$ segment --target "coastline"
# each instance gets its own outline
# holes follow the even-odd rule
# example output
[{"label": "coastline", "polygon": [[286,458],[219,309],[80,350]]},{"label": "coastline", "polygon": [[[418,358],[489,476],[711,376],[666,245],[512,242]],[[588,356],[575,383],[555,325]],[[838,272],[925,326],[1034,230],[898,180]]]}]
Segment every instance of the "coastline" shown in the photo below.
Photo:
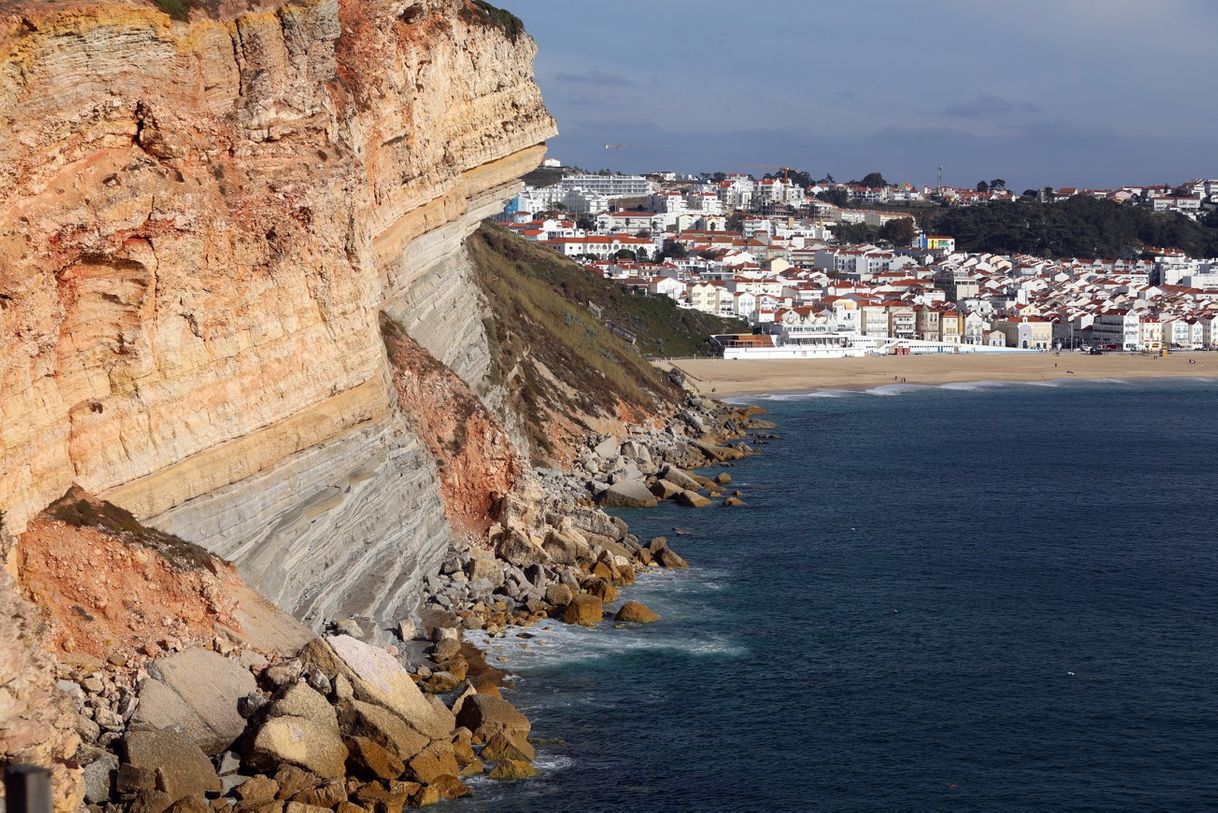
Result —
[{"label": "coastline", "polygon": [[663,369],[678,368],[702,391],[711,397],[722,398],[771,393],[830,389],[861,390],[890,384],[933,385],[987,381],[1034,382],[1081,379],[1190,378],[1218,377],[1218,354],[1205,352],[1175,353],[1165,358],[1141,354],[1110,353],[1099,357],[1071,352],[1022,354],[901,356],[806,360],[747,360],[695,359],[656,363]]}]

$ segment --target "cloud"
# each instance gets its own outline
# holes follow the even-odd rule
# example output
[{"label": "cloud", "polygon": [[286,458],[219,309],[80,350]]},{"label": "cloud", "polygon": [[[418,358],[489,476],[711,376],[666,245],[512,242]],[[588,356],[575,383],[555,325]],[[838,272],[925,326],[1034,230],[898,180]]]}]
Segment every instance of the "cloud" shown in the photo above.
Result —
[{"label": "cloud", "polygon": [[[670,129],[639,119],[573,117],[564,122],[564,135],[550,143],[556,156],[581,165],[609,166],[622,171],[734,171],[759,162],[800,167],[818,175],[828,171],[840,178],[858,177],[877,169],[890,179],[933,184],[937,165],[943,164],[945,182],[970,186],[980,179],[1004,177],[1011,188],[1038,188],[1045,185],[1110,186],[1126,183],[1166,183],[1200,175],[1212,154],[1212,142],[1203,137],[1172,134],[1149,136],[1121,133],[1102,126],[1082,127],[1066,122],[1038,121],[1008,127],[997,133],[977,134],[953,127],[887,127],[867,133],[836,135],[793,129],[764,129],[721,131]],[[609,154],[604,151],[604,143],[671,145],[664,149],[626,149]]]},{"label": "cloud", "polygon": [[1003,116],[1018,112],[1036,112],[1039,108],[1034,104],[1023,102],[1016,102],[991,94],[983,93],[970,100],[952,104],[939,111],[942,115],[959,118],[979,118]]},{"label": "cloud", "polygon": [[571,84],[588,85],[600,87],[622,87],[636,85],[635,81],[624,76],[608,73],[594,69],[586,72],[558,72],[554,77],[556,81]]}]

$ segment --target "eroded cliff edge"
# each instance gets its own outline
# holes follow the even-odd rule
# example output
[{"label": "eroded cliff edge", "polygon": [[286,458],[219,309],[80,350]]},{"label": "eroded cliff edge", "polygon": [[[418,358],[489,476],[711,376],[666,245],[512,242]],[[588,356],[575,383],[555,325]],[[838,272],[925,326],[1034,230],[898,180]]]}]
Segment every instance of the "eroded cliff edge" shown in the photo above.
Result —
[{"label": "eroded cliff edge", "polygon": [[[0,21],[0,182],[0,483],[0,505],[11,533],[20,534],[35,515],[75,484],[230,560],[270,598],[306,620],[353,614],[392,616],[418,598],[418,574],[436,563],[454,534],[481,523],[449,506],[434,451],[418,433],[430,403],[404,404],[394,389],[380,323],[390,319],[492,408],[502,403],[462,240],[515,189],[518,176],[538,163],[554,127],[532,79],[533,42],[465,0],[320,0],[259,6],[233,14],[224,4],[183,21],[136,0],[9,3]],[[484,466],[499,476],[501,459]]]}]

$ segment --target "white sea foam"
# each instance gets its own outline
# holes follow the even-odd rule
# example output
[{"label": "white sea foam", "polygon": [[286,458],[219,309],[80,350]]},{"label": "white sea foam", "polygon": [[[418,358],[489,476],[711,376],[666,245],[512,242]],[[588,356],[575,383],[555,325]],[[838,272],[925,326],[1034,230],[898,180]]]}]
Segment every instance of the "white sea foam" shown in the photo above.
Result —
[{"label": "white sea foam", "polygon": [[994,380],[978,380],[980,381],[952,382],[939,385],[939,389],[951,391],[971,392],[975,392],[1010,386],[1011,382]]},{"label": "white sea foam", "polygon": [[661,627],[615,628],[608,621],[593,629],[569,626],[555,620],[544,627],[533,627],[527,631],[536,637],[522,640],[513,632],[502,638],[494,638],[477,631],[468,633],[466,637],[473,643],[483,649],[491,663],[507,667],[526,678],[530,670],[558,664],[618,657],[636,652],[652,651],[679,652],[691,655],[730,658],[739,658],[748,655],[748,649],[727,635],[705,632],[675,635],[664,631]]},{"label": "white sea foam", "polygon": [[932,388],[927,385],[899,383],[881,385],[864,391],[865,394],[884,397],[903,395]]}]

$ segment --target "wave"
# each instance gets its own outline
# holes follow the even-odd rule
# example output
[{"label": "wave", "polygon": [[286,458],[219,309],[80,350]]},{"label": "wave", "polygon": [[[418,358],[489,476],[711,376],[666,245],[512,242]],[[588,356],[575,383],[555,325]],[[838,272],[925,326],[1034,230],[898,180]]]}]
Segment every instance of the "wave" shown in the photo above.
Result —
[{"label": "wave", "polygon": [[866,394],[875,396],[888,397],[902,395],[934,388],[931,385],[896,383],[882,385],[862,391]]},{"label": "wave", "polygon": [[763,400],[783,402],[827,398],[842,398],[857,395],[859,391],[838,389],[818,389],[807,391],[768,393],[749,400],[744,403],[752,403],[758,400]]},{"label": "wave", "polygon": [[736,659],[747,657],[751,652],[747,647],[727,635],[708,633],[689,635],[687,630],[674,630],[667,634],[659,627],[629,628],[614,628],[608,620],[599,627],[590,629],[570,626],[555,621],[545,627],[534,627],[527,630],[536,637],[522,640],[510,631],[504,638],[493,638],[480,632],[467,633],[467,640],[483,649],[490,661],[525,676],[532,670],[579,662],[591,662],[648,651],[680,654],[688,656]]},{"label": "wave", "polygon": [[1006,387],[1011,386],[1015,382],[998,380],[978,380],[980,381],[956,382],[951,382],[939,385],[939,389],[950,391],[975,392]]}]

